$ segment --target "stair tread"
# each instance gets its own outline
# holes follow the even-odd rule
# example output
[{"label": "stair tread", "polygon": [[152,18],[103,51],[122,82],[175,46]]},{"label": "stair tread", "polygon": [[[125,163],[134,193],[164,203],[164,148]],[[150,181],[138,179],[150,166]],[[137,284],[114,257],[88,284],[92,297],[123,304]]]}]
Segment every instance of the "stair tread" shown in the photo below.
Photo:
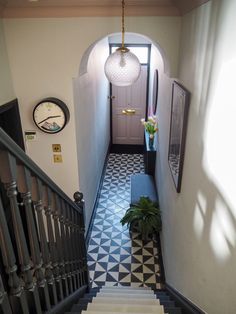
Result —
[{"label": "stair tread", "polygon": [[144,312],[152,312],[157,314],[158,313],[164,313],[164,309],[163,306],[159,305],[146,305],[126,304],[102,304],[96,303],[98,304],[93,303],[89,303],[87,307],[87,311],[90,310],[95,310],[107,312],[107,311],[112,312],[116,311],[125,312],[125,311],[130,312],[139,312],[137,313]]},{"label": "stair tread", "polygon": [[109,293],[124,294],[128,293],[137,294],[150,294],[154,295],[154,291],[150,290],[142,290],[130,289],[126,290],[120,289],[117,290],[113,289],[102,289],[97,293]]},{"label": "stair tread", "polygon": [[[130,299],[124,299],[122,300],[122,304],[138,304],[142,305],[146,304],[153,305],[159,304],[160,306],[160,303],[158,299],[136,299],[132,298]],[[102,298],[95,298],[93,301],[93,303],[105,303],[120,304],[120,300],[119,300],[116,298],[104,298],[100,297]]]},{"label": "stair tread", "polygon": [[[104,312],[102,311],[82,311],[81,314],[104,314]],[[153,312],[149,312],[143,311],[145,312],[132,312],[132,314],[153,314]],[[118,314],[122,313],[119,311],[110,311],[109,314]],[[164,314],[164,312],[156,312],[156,314]],[[79,312],[74,312],[72,313],[67,313],[70,314],[76,314]],[[123,313],[128,313],[126,312],[122,312]]]},{"label": "stair tread", "polygon": [[116,290],[121,289],[127,290],[131,289],[136,290],[153,290],[149,287],[141,287],[125,286],[104,286],[100,289],[112,289]]},{"label": "stair tread", "polygon": [[106,293],[99,292],[96,297],[98,298],[101,297],[110,297],[119,299],[128,298],[133,298],[148,299],[156,299],[156,296],[153,294],[133,294],[125,293],[127,294]]}]

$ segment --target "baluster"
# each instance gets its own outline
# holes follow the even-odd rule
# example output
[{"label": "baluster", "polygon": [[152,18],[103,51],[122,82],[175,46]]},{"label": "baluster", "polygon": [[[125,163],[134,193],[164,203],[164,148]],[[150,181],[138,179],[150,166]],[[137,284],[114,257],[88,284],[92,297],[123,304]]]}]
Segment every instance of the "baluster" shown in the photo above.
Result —
[{"label": "baluster", "polygon": [[80,239],[81,247],[82,263],[83,267],[84,283],[85,285],[89,285],[90,281],[89,270],[88,271],[87,256],[87,252],[85,242],[85,231],[83,215],[82,214],[78,214],[78,219],[80,227]]},{"label": "baluster", "polygon": [[76,232],[76,254],[77,266],[77,270],[79,278],[79,286],[81,287],[83,284],[83,267],[82,262],[83,264],[81,251],[80,244],[80,228],[78,223],[78,219],[77,218],[79,213],[78,212],[74,210],[74,217]]},{"label": "baluster", "polygon": [[49,187],[46,188],[47,194],[47,205],[45,208],[45,213],[47,221],[47,225],[49,242],[50,253],[52,262],[53,274],[55,279],[56,285],[57,295],[60,301],[61,300],[63,299],[62,285],[61,278],[59,270],[58,260],[57,256],[56,245],[52,224],[52,212],[53,214],[52,205],[52,193]]},{"label": "baluster", "polygon": [[76,278],[76,285],[78,289],[80,286],[80,277],[79,268],[80,270],[79,263],[78,253],[78,249],[79,243],[78,245],[77,231],[77,227],[75,219],[75,212],[74,208],[70,207],[71,218],[72,230],[72,238],[73,256],[73,264],[74,274]]},{"label": "baluster", "polygon": [[1,275],[0,276],[0,313],[3,314],[12,314],[12,309],[11,309],[9,301],[8,296],[4,288]]},{"label": "baluster", "polygon": [[65,264],[67,259],[67,252],[66,248],[68,244],[67,242],[66,244],[65,231],[65,221],[64,216],[63,209],[61,205],[61,200],[57,194],[56,196],[56,205],[59,217],[60,228],[61,238],[61,246],[60,250],[61,256],[61,273],[62,279],[63,289],[65,296],[68,296],[69,294],[68,281],[69,280],[66,273],[66,268]]},{"label": "baluster", "polygon": [[16,178],[17,174],[16,165],[16,159],[9,153],[5,152],[2,156],[7,164],[9,172],[8,173],[9,177],[2,180],[4,183],[7,191],[7,195],[9,199],[10,203],[10,207],[13,225],[18,255],[22,276],[24,283],[24,287],[26,291],[26,295],[28,300],[28,305],[30,310],[32,309],[37,313],[41,313],[39,297],[37,289],[35,289],[35,282],[34,284],[31,268],[31,263],[29,253],[25,236],[21,217],[20,212],[18,205],[17,198],[17,187]]},{"label": "baluster", "polygon": [[71,294],[74,290],[73,286],[73,282],[71,268],[71,251],[70,253],[71,247],[71,246],[67,244],[70,243],[69,225],[69,221],[67,213],[68,209],[67,208],[67,204],[64,202],[62,202],[62,206],[64,214],[65,220],[65,233],[66,249],[66,253],[67,259],[65,264],[66,270],[67,275],[69,279],[69,289]]},{"label": "baluster", "polygon": [[[74,255],[73,249],[73,245],[70,245],[69,248],[69,256],[70,256],[69,260],[70,270],[72,278],[73,287],[73,291],[76,290],[77,285],[76,284],[76,277],[74,271],[74,266],[73,253]],[[66,214],[68,227],[69,235],[69,243],[71,244],[73,240],[73,234],[71,218],[70,212],[70,208],[68,204],[66,204]]]},{"label": "baluster", "polygon": [[34,204],[37,215],[39,233],[41,252],[42,252],[43,266],[45,270],[45,276],[48,288],[49,294],[49,299],[46,290],[45,294],[45,301],[48,308],[50,309],[50,303],[54,305],[58,303],[55,283],[52,270],[52,265],[51,263],[49,250],[48,246],[48,242],[45,229],[46,225],[44,222],[43,215],[43,189],[42,182],[37,178],[33,178],[33,180],[36,183],[32,186],[36,188],[32,192],[35,200]]},{"label": "baluster", "polygon": [[[8,275],[8,285],[10,289],[10,301],[13,312],[17,311],[17,313],[25,314],[29,314],[28,306],[27,301],[23,287],[23,283],[20,279],[17,274],[16,258],[15,257],[14,250],[9,232],[7,223],[4,211],[2,205],[1,198],[0,200],[0,240],[1,252],[5,269],[5,271]],[[11,311],[8,312],[11,313]]]},{"label": "baluster", "polygon": [[85,239],[84,235],[85,231],[84,220],[84,206],[83,193],[79,192],[75,192],[74,194],[74,198],[76,205],[80,208],[81,212],[82,213],[77,213],[76,219],[77,217],[77,223],[79,227],[79,239],[81,259],[82,260],[81,264],[82,264],[83,275],[82,277],[84,286],[85,285],[89,285],[90,281],[89,270],[88,271],[87,260],[87,252],[85,243]]},{"label": "baluster", "polygon": [[[25,208],[27,224],[28,234],[30,245],[31,256],[35,272],[35,276],[37,281],[37,286],[40,297],[41,305],[45,311],[46,310],[50,309],[50,306],[48,290],[42,267],[42,261],[39,243],[38,235],[35,222],[34,208],[32,205],[32,192],[31,194],[32,186],[32,180],[30,171],[24,166],[19,166],[19,178],[22,178],[19,182],[19,191],[22,197],[24,206]],[[37,310],[40,314],[42,308],[37,304]]]},{"label": "baluster", "polygon": [[59,227],[59,215],[58,210],[60,209],[56,206],[58,205],[55,196],[54,192],[52,195],[52,205],[53,203],[52,210],[52,216],[54,225],[55,239],[56,256],[57,262],[57,276],[59,291],[59,299],[61,300],[65,299],[64,298],[62,283],[62,278],[61,274],[62,272],[61,268],[62,262],[62,257],[61,259],[62,252],[61,239]]}]

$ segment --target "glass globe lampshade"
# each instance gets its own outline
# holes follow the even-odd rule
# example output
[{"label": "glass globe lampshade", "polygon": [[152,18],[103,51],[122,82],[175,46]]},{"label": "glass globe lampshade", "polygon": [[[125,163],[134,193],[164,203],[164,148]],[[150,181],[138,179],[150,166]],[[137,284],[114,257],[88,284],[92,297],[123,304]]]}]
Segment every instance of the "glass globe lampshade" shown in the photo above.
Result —
[{"label": "glass globe lampshade", "polygon": [[139,78],[141,67],[140,63],[137,57],[131,52],[127,48],[123,47],[124,48],[118,48],[115,52],[110,55],[106,61],[104,69],[105,69],[105,74],[110,83],[116,86],[127,86],[131,85]]}]

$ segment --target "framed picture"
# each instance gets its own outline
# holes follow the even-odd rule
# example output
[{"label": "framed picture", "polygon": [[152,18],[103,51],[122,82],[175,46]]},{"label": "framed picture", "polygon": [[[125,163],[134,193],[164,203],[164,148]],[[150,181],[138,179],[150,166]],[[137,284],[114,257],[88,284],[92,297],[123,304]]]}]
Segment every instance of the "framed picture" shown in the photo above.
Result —
[{"label": "framed picture", "polygon": [[174,81],[172,87],[172,95],[171,112],[170,129],[169,140],[168,161],[171,172],[176,189],[177,192],[180,193],[181,187],[181,183],[183,167],[184,160],[185,146],[186,135],[187,127],[187,121],[189,108],[190,98],[190,93],[180,84]]}]

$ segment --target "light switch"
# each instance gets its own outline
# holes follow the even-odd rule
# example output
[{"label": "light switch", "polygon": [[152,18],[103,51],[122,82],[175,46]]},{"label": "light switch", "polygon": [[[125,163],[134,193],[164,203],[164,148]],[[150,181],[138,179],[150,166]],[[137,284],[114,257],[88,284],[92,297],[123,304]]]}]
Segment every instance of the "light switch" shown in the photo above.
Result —
[{"label": "light switch", "polygon": [[62,155],[60,154],[55,155],[54,153],[53,157],[54,163],[62,163],[63,162],[62,159]]}]

